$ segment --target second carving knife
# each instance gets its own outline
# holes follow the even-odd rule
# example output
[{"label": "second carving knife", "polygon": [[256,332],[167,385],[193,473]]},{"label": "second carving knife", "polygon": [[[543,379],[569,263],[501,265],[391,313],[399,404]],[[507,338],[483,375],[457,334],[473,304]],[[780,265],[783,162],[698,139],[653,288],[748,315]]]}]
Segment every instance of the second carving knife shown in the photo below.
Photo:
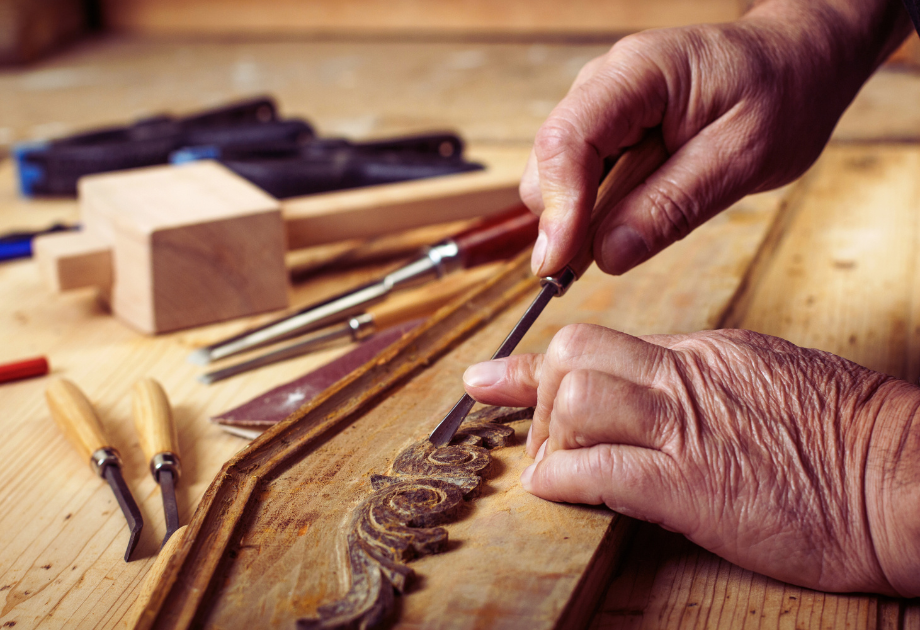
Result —
[{"label": "second carving knife", "polygon": [[161,385],[155,380],[146,377],[135,384],[133,392],[133,416],[142,451],[149,462],[151,474],[160,486],[163,501],[166,530],[162,545],[166,543],[179,526],[179,518],[175,490],[175,486],[180,476],[180,465],[177,433],[169,401]]},{"label": "second carving knife", "polygon": [[[543,278],[541,290],[491,359],[503,358],[509,356],[552,298],[562,296],[576,279],[580,278],[593,262],[593,241],[598,228],[615,206],[662,164],[666,161],[668,154],[661,137],[660,131],[656,129],[648,133],[645,139],[622,156],[601,184],[590,219],[588,232],[580,250],[556,276]],[[476,401],[465,393],[429,436],[429,441],[436,446],[448,445]]]},{"label": "second carving knife", "polygon": [[187,358],[191,363],[202,365],[236,354],[282,341],[351,317],[364,311],[368,306],[381,302],[394,290],[408,288],[432,281],[459,269],[466,269],[513,256],[536,239],[538,219],[523,206],[519,205],[433,246],[426,249],[418,258],[406,265],[389,273],[380,280],[300,310],[288,316],[222,341],[196,350]]}]

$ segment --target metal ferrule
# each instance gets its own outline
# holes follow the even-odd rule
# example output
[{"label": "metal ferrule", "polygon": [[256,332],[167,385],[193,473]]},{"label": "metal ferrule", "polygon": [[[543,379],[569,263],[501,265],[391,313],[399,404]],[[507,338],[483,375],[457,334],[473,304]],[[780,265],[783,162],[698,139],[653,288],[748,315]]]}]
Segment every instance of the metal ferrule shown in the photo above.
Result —
[{"label": "metal ferrule", "polygon": [[105,447],[95,450],[91,455],[91,465],[95,473],[103,477],[106,466],[113,465],[121,469],[122,463],[118,451],[111,447]]},{"label": "metal ferrule", "polygon": [[567,265],[559,275],[542,278],[541,283],[542,286],[546,286],[550,285],[555,287],[556,292],[555,297],[560,297],[564,295],[577,278],[573,270]]},{"label": "metal ferrule", "polygon": [[428,248],[424,255],[401,268],[390,273],[382,281],[388,289],[403,288],[418,285],[430,280],[438,279],[453,271],[462,267],[459,248],[455,242],[449,240]]},{"label": "metal ferrule", "polygon": [[376,328],[374,321],[374,317],[368,313],[364,313],[348,320],[348,325],[353,341],[359,341],[365,339],[375,332]]},{"label": "metal ferrule", "polygon": [[159,482],[159,473],[163,470],[167,470],[171,472],[175,483],[179,478],[181,473],[181,466],[178,456],[170,452],[163,452],[154,455],[150,462],[150,470],[155,479]]}]

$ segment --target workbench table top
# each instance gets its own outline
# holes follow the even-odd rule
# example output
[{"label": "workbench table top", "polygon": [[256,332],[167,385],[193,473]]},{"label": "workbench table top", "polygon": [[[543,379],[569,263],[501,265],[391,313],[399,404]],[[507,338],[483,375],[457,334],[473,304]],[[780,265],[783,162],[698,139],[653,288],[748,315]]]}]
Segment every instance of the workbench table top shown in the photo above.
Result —
[{"label": "workbench table top", "polygon": [[[185,471],[178,493],[181,522],[186,523],[220,465],[247,443],[209,423],[208,418],[335,357],[342,349],[289,361],[206,388],[193,378],[201,371],[184,361],[192,349],[244,328],[264,316],[152,338],[138,334],[109,316],[90,289],[53,297],[44,287],[32,261],[0,265],[0,362],[47,354],[53,374],[74,380],[88,394],[125,461],[125,474],[147,522],[134,563],[123,563],[127,528],[110,490],[71,449],[52,422],[43,398],[47,377],[0,386],[0,602],[0,627],[80,628],[124,626],[164,531],[159,491],[146,469],[131,420],[130,389],[143,376],[160,380],[174,402]],[[361,137],[452,127],[474,143],[519,147],[523,161],[530,138],[584,63],[607,47],[595,45],[380,43],[185,43],[109,39],[75,48],[71,53],[26,71],[0,73],[0,144],[74,131],[88,125],[121,122],[163,109],[186,111],[253,93],[273,92],[285,114],[302,114],[316,123],[321,133]],[[914,181],[920,166],[920,148],[883,141],[920,138],[916,109],[897,105],[920,90],[920,80],[911,74],[886,72],[876,78],[838,128],[838,138],[873,142],[832,146],[803,184],[744,269],[725,268],[725,279],[747,278],[728,310],[699,318],[715,325],[744,326],[831,351],[915,383],[920,373],[919,277],[920,197]],[[920,607],[870,596],[821,594],[781,584],[729,564],[674,535],[643,524],[592,623],[594,628],[730,626],[785,627],[920,627]],[[24,201],[15,194],[11,161],[0,162],[0,231],[76,219],[75,201]],[[319,275],[291,290],[294,305],[320,299],[377,275],[381,265]],[[763,230],[763,223],[751,219],[750,230]]]}]

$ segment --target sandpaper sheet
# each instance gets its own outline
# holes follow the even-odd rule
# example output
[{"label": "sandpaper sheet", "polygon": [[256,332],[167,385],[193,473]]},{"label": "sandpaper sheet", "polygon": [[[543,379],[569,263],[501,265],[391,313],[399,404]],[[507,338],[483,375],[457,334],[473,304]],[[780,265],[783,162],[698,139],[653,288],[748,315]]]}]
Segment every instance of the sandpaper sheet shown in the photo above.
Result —
[{"label": "sandpaper sheet", "polygon": [[[325,365],[307,374],[273,389],[238,407],[211,418],[213,422],[223,425],[231,432],[246,437],[253,437],[252,430],[261,431],[282,420],[323,391],[368,361],[423,322],[424,318],[396,326],[376,334],[361,343],[356,348]],[[231,428],[243,428],[247,430],[235,431]]]}]

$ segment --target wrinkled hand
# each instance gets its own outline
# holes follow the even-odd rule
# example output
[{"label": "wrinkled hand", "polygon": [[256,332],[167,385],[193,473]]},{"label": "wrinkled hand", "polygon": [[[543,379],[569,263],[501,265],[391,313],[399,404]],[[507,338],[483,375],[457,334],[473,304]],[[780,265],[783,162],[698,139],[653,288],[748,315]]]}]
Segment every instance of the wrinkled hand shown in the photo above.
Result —
[{"label": "wrinkled hand", "polygon": [[521,477],[526,490],[549,500],[606,505],[624,514],[655,522],[744,567],[792,583],[828,591],[866,591],[907,596],[920,595],[920,420],[913,424],[920,401],[920,389],[825,352],[801,348],[780,339],[745,331],[721,331],[636,338],[597,326],[575,325],[558,332],[544,355],[519,355],[470,367],[464,377],[468,393],[489,405],[537,406],[526,450],[538,459]]},{"label": "wrinkled hand", "polygon": [[599,267],[607,273],[622,273],[667,247],[746,194],[778,187],[798,177],[819,155],[841,114],[876,67],[909,32],[910,26],[901,3],[887,0],[771,0],[760,3],[738,22],[649,31],[621,39],[609,52],[584,66],[569,92],[540,128],[520,188],[522,200],[541,217],[541,230],[531,261],[536,275],[545,276],[557,272],[572,258],[585,238],[604,159],[638,142],[646,129],[660,126],[671,158],[613,211],[597,232],[593,245]]}]

